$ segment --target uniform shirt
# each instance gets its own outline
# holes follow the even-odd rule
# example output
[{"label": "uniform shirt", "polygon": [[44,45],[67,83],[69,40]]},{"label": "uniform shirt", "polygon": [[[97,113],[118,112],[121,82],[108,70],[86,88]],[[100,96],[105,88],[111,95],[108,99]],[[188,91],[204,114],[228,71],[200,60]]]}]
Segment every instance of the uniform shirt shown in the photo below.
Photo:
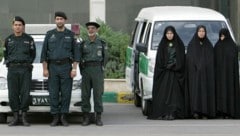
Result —
[{"label": "uniform shirt", "polygon": [[79,62],[80,57],[79,56],[78,49],[76,43],[76,41],[74,37],[74,33],[66,28],[64,29],[66,30],[59,32],[61,31],[57,31],[57,29],[54,29],[47,32],[43,45],[41,56],[41,62],[45,61],[48,62],[48,60],[59,60],[67,58],[71,59],[75,62]]},{"label": "uniform shirt", "polygon": [[83,62],[87,62],[96,61],[103,62],[104,66],[106,63],[108,54],[107,56],[107,48],[106,43],[99,38],[98,37],[94,40],[96,41],[90,41],[90,39],[88,39],[82,42],[80,46],[81,61]]},{"label": "uniform shirt", "polygon": [[4,48],[4,56],[6,64],[11,63],[33,63],[34,60],[36,56],[36,49],[35,44],[33,38],[29,35],[25,33],[24,33],[20,36],[16,36],[13,34],[9,36],[5,39]]}]

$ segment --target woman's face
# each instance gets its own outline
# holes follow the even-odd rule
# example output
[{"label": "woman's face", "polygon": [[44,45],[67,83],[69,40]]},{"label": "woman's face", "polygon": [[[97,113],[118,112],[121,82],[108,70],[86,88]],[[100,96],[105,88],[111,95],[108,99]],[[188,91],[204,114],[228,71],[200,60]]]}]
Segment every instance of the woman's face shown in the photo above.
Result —
[{"label": "woman's face", "polygon": [[223,41],[225,39],[225,35],[221,34],[220,39]]},{"label": "woman's face", "polygon": [[168,40],[172,40],[174,36],[173,32],[171,31],[167,31],[166,36]]},{"label": "woman's face", "polygon": [[205,30],[203,29],[205,28],[200,28],[198,31],[198,37],[200,38],[204,38],[206,34]]}]

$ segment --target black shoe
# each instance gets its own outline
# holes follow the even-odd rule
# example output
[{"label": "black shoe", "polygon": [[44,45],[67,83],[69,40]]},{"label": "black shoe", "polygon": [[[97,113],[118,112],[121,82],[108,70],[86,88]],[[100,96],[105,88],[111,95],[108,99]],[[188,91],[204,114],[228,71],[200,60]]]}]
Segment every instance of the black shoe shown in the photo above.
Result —
[{"label": "black shoe", "polygon": [[175,118],[171,113],[168,117],[168,120],[174,120]]},{"label": "black shoe", "polygon": [[22,122],[24,126],[30,126],[30,123],[27,122],[26,115],[27,117],[26,112],[23,112],[22,115]]},{"label": "black shoe", "polygon": [[62,114],[60,120],[63,126],[69,126],[69,125],[66,119],[66,115],[64,114]]},{"label": "black shoe", "polygon": [[166,115],[162,117],[162,120],[168,120],[169,116],[170,115]]},{"label": "black shoe", "polygon": [[103,122],[101,120],[101,113],[97,113],[96,118],[96,125],[99,126],[103,126]]},{"label": "black shoe", "polygon": [[199,119],[199,114],[195,113],[193,115],[194,120],[195,119]]},{"label": "black shoe", "polygon": [[84,113],[84,118],[82,124],[82,126],[88,126],[90,124],[89,113]]},{"label": "black shoe", "polygon": [[10,126],[17,126],[19,121],[19,116],[18,112],[14,112],[13,115],[13,120],[7,125]]},{"label": "black shoe", "polygon": [[59,121],[59,115],[58,114],[54,114],[53,117],[53,119],[50,125],[50,126],[54,126],[53,127],[58,125]]}]

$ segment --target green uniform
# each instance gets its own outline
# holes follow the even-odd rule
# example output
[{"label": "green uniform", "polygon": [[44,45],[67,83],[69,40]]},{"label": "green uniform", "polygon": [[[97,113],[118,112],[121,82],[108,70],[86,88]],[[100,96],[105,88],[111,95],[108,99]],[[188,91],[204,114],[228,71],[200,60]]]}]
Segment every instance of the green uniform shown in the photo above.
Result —
[{"label": "green uniform", "polygon": [[72,62],[79,62],[79,51],[76,45],[76,41],[74,37],[74,33],[69,30],[65,28],[66,29],[62,32],[56,30],[58,29],[54,29],[52,30],[47,32],[43,45],[43,47],[41,57],[41,62],[46,61],[48,64],[49,75],[48,82],[48,86],[50,97],[51,113],[53,114],[64,113],[62,114],[67,113],[69,112],[69,108],[71,96],[72,88],[72,82],[73,80],[70,75],[72,68]]},{"label": "green uniform", "polygon": [[90,101],[91,94],[91,90],[93,89],[94,105],[94,111],[97,112],[103,112],[102,97],[102,96],[104,89],[104,73],[103,68],[105,65],[107,61],[107,50],[106,52],[107,47],[104,41],[103,41],[97,37],[95,41],[90,41],[89,39],[82,42],[80,46],[80,55],[81,61],[80,66],[82,77],[82,111],[85,112],[90,112],[91,108]]},{"label": "green uniform", "polygon": [[4,46],[4,56],[6,65],[8,68],[7,80],[8,82],[8,92],[10,107],[13,112],[17,112],[20,111],[24,112],[28,111],[29,107],[30,90],[31,85],[32,71],[32,64],[35,58],[36,54],[36,49],[34,41],[32,37],[27,34],[24,33],[20,36],[16,36],[13,34],[6,38]]}]

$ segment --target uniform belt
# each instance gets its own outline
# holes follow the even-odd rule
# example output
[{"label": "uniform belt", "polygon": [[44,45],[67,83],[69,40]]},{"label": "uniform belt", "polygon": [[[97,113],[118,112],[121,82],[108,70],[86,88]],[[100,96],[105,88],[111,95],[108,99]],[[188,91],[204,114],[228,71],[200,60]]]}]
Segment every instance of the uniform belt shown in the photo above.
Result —
[{"label": "uniform belt", "polygon": [[52,60],[48,60],[49,63],[61,65],[62,64],[70,63],[72,61],[68,58],[63,58],[65,59]]},{"label": "uniform belt", "polygon": [[31,64],[29,63],[9,63],[8,66],[10,67],[23,66],[31,66]]},{"label": "uniform belt", "polygon": [[101,66],[102,64],[102,62],[98,61],[91,61],[87,62],[84,62],[84,66],[87,66],[85,67],[90,66]]}]

